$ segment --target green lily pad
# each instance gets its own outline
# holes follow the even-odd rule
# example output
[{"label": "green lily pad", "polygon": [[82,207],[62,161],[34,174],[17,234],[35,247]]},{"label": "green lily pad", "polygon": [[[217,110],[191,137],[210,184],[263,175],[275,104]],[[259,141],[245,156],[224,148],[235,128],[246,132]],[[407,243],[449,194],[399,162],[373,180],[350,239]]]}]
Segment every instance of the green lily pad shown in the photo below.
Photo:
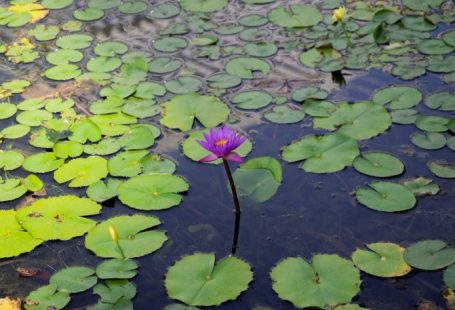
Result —
[{"label": "green lily pad", "polygon": [[397,277],[402,276],[410,272],[412,268],[407,264],[403,258],[404,248],[396,244],[392,243],[379,242],[377,243],[371,243],[366,245],[368,250],[357,249],[352,255],[352,260],[359,269],[367,273],[380,277]]},{"label": "green lily pad", "polygon": [[202,83],[198,78],[191,76],[182,76],[175,79],[165,81],[164,84],[167,90],[175,94],[184,94],[188,93],[197,92],[202,87]]},{"label": "green lily pad", "polygon": [[263,60],[257,58],[251,57],[240,57],[229,60],[226,64],[225,69],[229,74],[235,75],[243,79],[254,79],[254,73],[260,72],[263,75],[267,75],[271,68],[269,64]]},{"label": "green lily pad", "polygon": [[83,217],[98,214],[101,210],[101,205],[87,198],[82,198],[69,195],[36,200],[28,206],[21,208],[17,211],[16,218],[21,224],[33,237],[45,240],[68,240],[84,234],[96,225],[96,221]]},{"label": "green lily pad", "polygon": [[452,30],[445,32],[441,35],[441,39],[447,44],[451,46],[455,47],[455,30]]},{"label": "green lily pad", "polygon": [[165,3],[159,5],[155,6],[151,12],[151,17],[154,18],[161,19],[165,19],[173,17],[179,14],[180,10],[181,9],[177,6],[171,4]]},{"label": "green lily pad", "polygon": [[160,119],[160,123],[165,126],[171,128],[176,128],[182,131],[186,131],[191,129],[196,118],[204,127],[215,127],[226,120],[230,112],[228,106],[219,99],[212,96],[205,96],[194,93],[189,94],[179,95],[173,97],[168,101],[162,104],[164,109],[163,114],[164,116]]},{"label": "green lily pad", "polygon": [[156,116],[160,113],[161,109],[160,105],[158,105],[154,99],[147,99],[143,100],[133,100],[129,101],[122,107],[121,111],[126,114],[139,118],[144,118]]},{"label": "green lily pad", "polygon": [[208,82],[210,87],[215,88],[220,88],[225,89],[235,87],[241,84],[242,81],[241,78],[235,75],[228,74],[224,73],[217,73],[207,78],[207,82]]},{"label": "green lily pad", "polygon": [[359,270],[349,261],[337,255],[319,254],[313,256],[311,264],[300,257],[293,257],[287,258],[278,263],[271,271],[270,276],[273,282],[273,290],[277,293],[279,298],[289,301],[296,307],[301,308],[312,307],[325,308],[328,306],[349,302],[359,293],[361,281]]},{"label": "green lily pad", "polygon": [[2,224],[0,228],[0,258],[14,257],[23,253],[29,252],[39,245],[43,242],[42,240],[33,238],[30,234],[23,229],[16,219],[16,211],[12,210],[0,210],[0,220]]},{"label": "green lily pad", "polygon": [[228,0],[180,0],[179,3],[182,8],[183,9],[187,11],[196,12],[209,13],[217,11],[222,9],[228,4]]},{"label": "green lily pad", "polygon": [[455,111],[455,94],[454,94],[447,92],[439,92],[433,94],[426,98],[425,105],[432,109],[439,109],[443,111]]},{"label": "green lily pad", "polygon": [[443,0],[421,0],[417,1],[413,0],[403,0],[403,4],[408,8],[415,11],[422,11],[426,12],[432,9],[436,9],[442,4]]},{"label": "green lily pad", "polygon": [[335,172],[341,170],[347,166],[351,165],[356,156],[359,154],[359,149],[356,141],[347,136],[338,133],[321,136],[309,135],[298,141],[287,146],[282,149],[282,159],[288,162],[304,161],[299,167],[307,172],[320,173],[326,173]]},{"label": "green lily pad", "polygon": [[406,187],[400,184],[389,182],[374,182],[369,184],[369,188],[358,188],[356,191],[356,199],[363,205],[374,210],[386,212],[396,212],[408,210],[414,207],[416,202],[414,194]]},{"label": "green lily pad", "polygon": [[102,72],[100,73],[110,72],[115,70],[120,67],[122,63],[120,59],[121,58],[115,57],[97,56],[97,57],[90,59],[87,63],[87,68],[89,71],[96,72]]},{"label": "green lily pad", "polygon": [[451,163],[444,160],[433,160],[429,162],[428,161],[427,165],[431,172],[435,175],[441,178],[445,178],[450,179],[455,178],[455,165]]},{"label": "green lily pad", "polygon": [[412,143],[419,147],[423,149],[432,150],[440,149],[444,147],[446,144],[446,139],[444,135],[440,133],[436,132],[426,132],[422,133],[418,132],[415,132],[410,136]]},{"label": "green lily pad", "polygon": [[361,173],[371,176],[378,177],[383,177],[381,178],[396,176],[402,174],[404,170],[404,165],[401,160],[391,154],[379,152],[367,152],[363,153],[354,159],[353,164],[354,168]]},{"label": "green lily pad", "polygon": [[165,231],[161,231],[149,230],[160,224],[159,219],[153,216],[135,215],[129,216],[123,215],[114,217],[100,223],[86,234],[85,243],[86,248],[90,250],[100,257],[123,258],[116,243],[110,238],[109,229],[110,225],[115,228],[118,234],[118,243],[122,250],[126,258],[140,257],[151,253],[161,248],[164,243],[167,239]]},{"label": "green lily pad", "polygon": [[119,4],[118,9],[121,13],[128,14],[136,14],[144,11],[147,9],[147,5],[145,2],[139,1],[124,1],[120,6]]},{"label": "green lily pad", "polygon": [[55,39],[58,34],[60,31],[59,27],[54,25],[37,25],[36,27],[28,31],[28,34],[34,37],[36,40],[41,41],[47,41]]},{"label": "green lily pad", "polygon": [[282,170],[280,162],[272,157],[258,157],[249,160],[236,169],[233,176],[240,197],[247,197],[256,202],[264,202],[270,199],[277,191],[282,181]]},{"label": "green lily pad", "polygon": [[318,99],[322,100],[327,98],[328,94],[327,92],[317,87],[307,87],[296,90],[292,94],[292,99],[298,102],[302,102],[308,99]]},{"label": "green lily pad", "polygon": [[86,7],[88,8],[75,10],[73,13],[74,18],[81,21],[94,21],[103,18],[104,14],[104,11],[100,9],[91,7]]},{"label": "green lily pad", "polygon": [[43,0],[41,3],[45,8],[54,10],[61,9],[62,9],[69,6],[73,3],[73,0]]},{"label": "green lily pad", "polygon": [[454,51],[455,47],[446,44],[443,40],[437,39],[430,39],[426,40],[421,40],[417,46],[417,50],[422,53],[424,54],[433,55],[439,55],[448,54]]},{"label": "green lily pad", "polygon": [[422,100],[422,96],[421,92],[417,89],[412,87],[400,86],[391,86],[380,90],[375,93],[372,99],[374,103],[383,105],[388,104],[391,109],[406,109],[411,108],[415,106]]},{"label": "green lily pad", "polygon": [[81,187],[88,186],[94,183],[107,176],[108,172],[107,166],[107,162],[104,158],[97,156],[92,156],[85,158],[77,158],[72,160],[58,168],[54,173],[54,178],[59,184],[71,181],[68,185],[70,187]]},{"label": "green lily pad", "polygon": [[45,110],[31,110],[29,111],[24,111],[17,114],[16,119],[18,123],[32,127],[40,126],[44,122],[52,119],[53,117],[52,113],[49,112]]},{"label": "green lily pad", "polygon": [[329,101],[310,99],[308,99],[304,101],[303,106],[303,111],[307,114],[314,117],[326,117],[330,116],[333,112],[337,110],[337,106],[331,102]]},{"label": "green lily pad", "polygon": [[299,122],[304,119],[305,115],[301,108],[298,108],[291,105],[287,105],[285,106],[278,106],[274,107],[270,112],[264,113],[264,118],[271,122],[279,124],[290,124]]},{"label": "green lily pad", "polygon": [[278,49],[278,48],[275,44],[267,42],[253,42],[255,43],[250,43],[244,46],[244,48],[247,54],[254,57],[268,57],[273,55],[277,53]]},{"label": "green lily pad", "polygon": [[94,274],[96,273],[92,268],[84,267],[68,267],[52,275],[48,282],[57,286],[59,291],[71,293],[77,293],[82,292],[94,286],[97,282],[97,278]]},{"label": "green lily pad", "polygon": [[117,259],[113,258],[115,259],[106,260],[100,263],[96,268],[96,274],[98,278],[103,279],[129,279],[134,277],[137,273],[136,269],[139,267],[136,262],[130,259]]},{"label": "green lily pad", "polygon": [[55,44],[59,47],[65,49],[82,49],[86,48],[90,46],[93,40],[93,37],[87,34],[84,34],[81,33],[77,34],[69,34],[61,37],[56,40]]},{"label": "green lily pad", "polygon": [[6,139],[18,139],[23,137],[29,133],[30,131],[30,127],[26,125],[18,124],[14,125],[12,125],[4,128],[4,129],[0,131],[0,137]]},{"label": "green lily pad", "polygon": [[132,208],[142,210],[158,210],[167,209],[180,204],[182,197],[178,193],[187,191],[189,189],[189,185],[183,178],[169,174],[150,174],[132,177],[123,183],[118,187],[118,195],[121,202]]},{"label": "green lily pad", "polygon": [[444,284],[448,287],[453,290],[455,289],[455,264],[453,264],[450,266],[444,271],[443,276]]},{"label": "green lily pad", "polygon": [[86,193],[89,198],[97,202],[103,202],[113,198],[118,195],[118,188],[122,181],[117,179],[108,179],[107,182],[99,181],[93,183],[87,188]]},{"label": "green lily pad", "polygon": [[0,169],[7,171],[13,170],[18,168],[21,167],[25,159],[25,156],[21,153],[17,151],[12,150],[6,151],[0,150]]},{"label": "green lily pad", "polygon": [[122,279],[110,279],[96,285],[93,289],[93,293],[100,296],[100,299],[98,304],[92,307],[87,308],[93,310],[105,310],[109,309],[122,310],[133,310],[133,305],[131,299],[135,297],[136,293],[136,289],[134,285],[126,280]]},{"label": "green lily pad", "polygon": [[71,135],[69,138],[69,140],[77,142],[84,144],[88,141],[93,142],[98,142],[101,138],[101,131],[99,127],[95,123],[89,119],[84,119],[74,123],[70,128]]},{"label": "green lily pad", "polygon": [[417,119],[415,123],[416,127],[422,130],[430,132],[442,132],[447,131],[449,122],[449,119],[445,117],[440,116],[426,115],[420,115]]},{"label": "green lily pad", "polygon": [[[187,139],[184,140],[182,144],[182,150],[185,156],[189,158],[194,161],[198,161],[210,154],[210,152],[198,144],[196,140],[204,140],[204,133],[208,133],[210,129],[204,129],[202,130],[197,130],[190,133]],[[250,153],[252,149],[252,143],[248,138],[244,143],[234,150],[238,155],[242,157],[246,157]],[[210,164],[218,164],[222,163],[222,159],[218,159],[218,160],[210,162]]]},{"label": "green lily pad", "polygon": [[16,114],[17,110],[17,106],[15,104],[7,103],[0,103],[0,119],[6,119],[11,117]]},{"label": "green lily pad", "polygon": [[59,65],[49,68],[42,74],[46,77],[52,80],[62,81],[69,80],[70,80],[77,77],[82,73],[80,69],[77,65],[71,64],[62,64],[64,65]]},{"label": "green lily pad", "polygon": [[188,256],[185,256],[170,267],[165,276],[165,286],[169,297],[183,302],[188,305],[195,306],[217,306],[227,301],[236,299],[243,291],[247,290],[249,284],[253,278],[251,267],[248,263],[234,256],[228,256],[216,262],[214,253],[196,253]]},{"label": "green lily pad", "polygon": [[74,157],[79,157],[83,152],[83,145],[77,142],[73,141],[63,141],[56,143],[53,147],[53,152],[57,157],[65,159],[69,157],[76,158]]},{"label": "green lily pad", "polygon": [[234,103],[238,108],[247,110],[252,109],[259,109],[264,107],[268,105],[272,102],[273,98],[270,94],[264,91],[244,91],[234,95],[231,99],[232,103]]},{"label": "green lily pad", "polygon": [[170,53],[176,52],[187,47],[187,43],[184,39],[176,37],[164,37],[158,39],[153,42],[152,47],[159,51],[163,52]]},{"label": "green lily pad", "polygon": [[150,61],[148,65],[148,68],[151,73],[159,74],[163,74],[168,73],[175,71],[181,67],[182,66],[182,62],[180,60],[168,57],[157,57]]},{"label": "green lily pad", "polygon": [[166,91],[166,88],[160,84],[154,82],[150,82],[148,80],[147,82],[143,82],[138,84],[136,89],[135,96],[136,97],[144,99],[152,99],[156,96],[161,96],[165,95]]},{"label": "green lily pad", "polygon": [[436,270],[444,268],[454,263],[455,263],[455,250],[453,247],[449,247],[444,241],[438,240],[423,240],[425,241],[420,241],[409,246],[404,253],[404,260],[410,265],[415,268],[426,270]]},{"label": "green lily pad", "polygon": [[69,293],[58,290],[57,285],[53,284],[48,284],[50,285],[43,286],[31,292],[25,299],[24,306],[26,310],[40,310],[55,309],[59,310],[64,308],[70,301]]},{"label": "green lily pad", "polygon": [[94,49],[95,54],[99,56],[109,57],[113,57],[120,54],[125,54],[128,50],[128,45],[122,42],[114,41],[106,41],[96,45]]},{"label": "green lily pad", "polygon": [[271,22],[279,26],[284,27],[290,28],[303,27],[308,27],[316,25],[321,21],[323,17],[318,8],[312,5],[300,4],[298,5],[292,5],[288,8],[283,7],[279,7],[272,10],[268,13],[268,17]]},{"label": "green lily pad", "polygon": [[24,160],[23,167],[26,170],[35,173],[44,173],[56,170],[64,163],[64,159],[57,158],[55,154],[51,152],[47,152],[43,153],[37,153],[29,156]]},{"label": "green lily pad", "polygon": [[423,177],[418,177],[412,180],[404,181],[403,184],[405,186],[414,193],[417,197],[427,195],[436,195],[440,190],[439,186],[430,179],[427,179]]},{"label": "green lily pad", "polygon": [[369,102],[359,102],[352,104],[342,102],[338,107],[330,116],[322,118],[315,118],[313,122],[315,128],[326,129],[332,131],[336,130],[340,133],[357,140],[368,139],[384,132],[391,126],[391,118],[387,111],[383,106]]},{"label": "green lily pad", "polygon": [[176,169],[176,163],[172,160],[168,158],[161,156],[157,154],[150,154],[140,161],[143,166],[143,174],[163,173],[170,174],[174,173]]},{"label": "green lily pad", "polygon": [[142,166],[141,161],[149,152],[145,150],[136,150],[134,151],[126,151],[118,154],[108,160],[108,168],[109,174],[113,176],[130,177],[136,176],[142,172]]}]

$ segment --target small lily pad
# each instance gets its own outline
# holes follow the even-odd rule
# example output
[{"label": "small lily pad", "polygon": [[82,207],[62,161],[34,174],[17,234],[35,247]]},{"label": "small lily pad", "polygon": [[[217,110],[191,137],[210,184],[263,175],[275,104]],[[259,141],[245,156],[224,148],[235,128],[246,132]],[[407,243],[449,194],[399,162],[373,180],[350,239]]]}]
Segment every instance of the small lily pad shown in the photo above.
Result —
[{"label": "small lily pad", "polygon": [[253,79],[255,73],[259,72],[263,75],[267,75],[271,68],[269,64],[263,60],[257,58],[251,57],[239,57],[230,60],[226,64],[225,68],[228,73],[234,75],[238,76],[244,79]]},{"label": "small lily pad", "polygon": [[61,37],[57,39],[55,44],[59,47],[65,49],[82,49],[86,48],[90,46],[93,40],[93,37],[87,34],[83,34],[82,33],[78,34],[69,34]]},{"label": "small lily pad", "polygon": [[420,115],[417,119],[415,123],[416,127],[422,130],[430,132],[442,132],[447,131],[449,122],[449,119],[445,117],[432,115]]},{"label": "small lily pad", "polygon": [[62,81],[69,80],[70,80],[77,77],[82,73],[80,69],[77,65],[71,64],[62,64],[64,65],[59,65],[49,68],[42,74],[46,77],[52,80]]},{"label": "small lily pad", "polygon": [[100,181],[93,183],[87,188],[86,192],[88,197],[95,201],[99,202],[103,202],[113,198],[118,195],[118,187],[123,181],[116,179],[108,179],[107,182]]},{"label": "small lily pad", "polygon": [[431,180],[423,177],[419,177],[412,180],[404,181],[403,184],[405,186],[413,192],[417,197],[427,195],[436,195],[440,190],[439,186]]},{"label": "small lily pad", "polygon": [[175,79],[165,81],[165,83],[164,84],[167,90],[175,94],[184,94],[188,93],[197,92],[202,87],[202,83],[198,78],[191,76],[182,76]]},{"label": "small lily pad", "polygon": [[436,132],[426,132],[422,133],[418,132],[414,132],[410,137],[412,143],[419,147],[423,149],[432,150],[440,149],[444,147],[446,144],[446,139],[444,135],[440,133]]},{"label": "small lily pad", "polygon": [[311,5],[303,4],[297,5],[292,5],[288,8],[284,7],[279,7],[272,10],[268,13],[268,17],[271,22],[282,27],[292,28],[301,27],[308,27],[316,25],[321,21],[323,17],[317,7]]},{"label": "small lily pad", "polygon": [[183,9],[187,11],[196,12],[208,13],[220,10],[224,8],[228,3],[228,0],[180,0],[179,2],[182,8]]},{"label": "small lily pad", "polygon": [[251,109],[259,109],[268,105],[272,102],[273,98],[271,95],[266,92],[262,91],[246,91],[235,94],[231,99],[232,103],[233,103],[239,108],[248,110]]},{"label": "small lily pad", "polygon": [[21,167],[25,159],[25,157],[22,153],[13,150],[7,151],[0,150],[0,169],[4,170],[5,171],[13,170],[18,168]]},{"label": "small lily pad", "polygon": [[433,161],[428,162],[427,166],[433,174],[441,178],[444,178],[451,179],[455,178],[455,165],[451,163],[444,160],[431,160]]},{"label": "small lily pad", "polygon": [[444,271],[443,276],[444,284],[448,287],[453,290],[455,290],[455,264],[453,264],[450,266]]},{"label": "small lily pad", "polygon": [[383,177],[381,178],[396,176],[402,174],[404,170],[404,165],[401,160],[392,155],[387,153],[377,152],[366,152],[358,156],[353,162],[353,167],[358,171],[364,174],[371,176],[378,177]]},{"label": "small lily pad", "polygon": [[414,194],[406,187],[400,184],[389,182],[374,182],[369,184],[369,188],[358,188],[356,191],[356,198],[361,204],[371,209],[384,212],[396,212],[408,210],[414,207],[416,200]]},{"label": "small lily pad", "polygon": [[404,260],[410,265],[415,268],[426,270],[436,270],[444,268],[454,263],[455,263],[455,249],[447,245],[444,241],[438,240],[423,240],[425,241],[420,241],[409,246],[404,253]]},{"label": "small lily pad", "polygon": [[139,267],[135,261],[130,259],[109,259],[111,260],[106,260],[100,263],[96,268],[96,274],[98,278],[103,279],[129,279],[134,277],[137,273],[136,269]]},{"label": "small lily pad", "polygon": [[391,109],[406,109],[411,108],[415,106],[422,100],[422,96],[421,92],[417,89],[412,87],[402,86],[391,86],[380,90],[375,93],[373,97],[373,102],[381,105],[388,104]]},{"label": "small lily pad", "polygon": [[151,253],[161,248],[167,238],[164,231],[149,230],[160,224],[159,219],[153,216],[135,215],[130,216],[124,215],[114,217],[100,223],[91,230],[90,230],[85,239],[85,244],[86,248],[94,252],[97,256],[102,257],[123,258],[121,253],[118,248],[117,244],[110,238],[109,229],[110,226],[114,227],[118,234],[118,242],[126,258],[140,257]]},{"label": "small lily pad", "polygon": [[195,306],[217,306],[227,301],[236,299],[243,291],[247,290],[249,283],[253,280],[253,275],[250,265],[244,261],[234,256],[228,256],[216,262],[214,253],[196,253],[182,258],[169,268],[165,278],[165,287],[170,298],[176,299],[181,301],[188,305]]},{"label": "small lily pad", "polygon": [[97,156],[92,156],[85,158],[77,158],[72,160],[58,168],[54,173],[54,179],[59,183],[63,183],[71,181],[68,185],[70,187],[81,187],[88,186],[92,184],[107,176],[108,172],[107,166],[107,162],[104,158]]},{"label": "small lily pad", "polygon": [[52,275],[48,282],[57,286],[59,291],[71,293],[77,293],[82,292],[92,287],[96,284],[97,280],[95,275],[95,271],[91,268],[85,267],[74,267],[69,267],[62,270]]},{"label": "small lily pad", "polygon": [[36,153],[27,157],[24,161],[23,168],[28,171],[36,173],[44,173],[56,170],[64,163],[64,159],[57,158],[53,152],[45,152],[43,153]]},{"label": "small lily pad", "polygon": [[264,113],[264,118],[271,122],[279,124],[290,124],[299,122],[304,119],[305,115],[301,108],[293,107],[295,106],[289,105],[290,106],[284,105],[286,106],[278,106],[274,107],[271,111]]},{"label": "small lily pad", "polygon": [[157,39],[153,42],[152,47],[159,51],[169,53],[176,52],[187,47],[187,43],[184,39],[176,37],[165,37]]},{"label": "small lily pad", "polygon": [[357,267],[366,273],[381,277],[397,277],[402,276],[410,272],[412,268],[407,264],[403,258],[404,248],[394,243],[389,243],[379,242],[377,243],[372,243],[365,245],[369,250],[357,249],[352,255],[352,260]]},{"label": "small lily pad", "polygon": [[25,298],[25,302],[24,306],[26,310],[35,310],[33,309],[41,310],[45,310],[50,308],[59,310],[64,308],[70,301],[69,293],[58,290],[57,285],[53,284],[48,284],[50,285],[43,286],[33,291]]}]

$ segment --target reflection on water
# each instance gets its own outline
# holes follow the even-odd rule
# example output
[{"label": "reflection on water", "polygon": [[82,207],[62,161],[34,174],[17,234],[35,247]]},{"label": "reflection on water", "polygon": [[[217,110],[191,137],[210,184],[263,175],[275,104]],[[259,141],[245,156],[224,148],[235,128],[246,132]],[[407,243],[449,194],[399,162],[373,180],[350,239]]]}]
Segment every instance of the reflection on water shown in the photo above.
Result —
[{"label": "reflection on water", "polygon": [[[453,181],[437,179],[442,192],[435,197],[421,197],[416,207],[408,212],[389,214],[372,211],[358,204],[352,194],[356,187],[365,185],[374,179],[357,173],[350,167],[340,172],[324,175],[309,174],[298,168],[298,164],[282,163],[284,180],[277,194],[267,202],[258,204],[245,200],[241,201],[243,211],[236,254],[252,264],[255,279],[248,290],[237,300],[222,305],[218,309],[250,309],[256,306],[268,306],[275,309],[294,309],[289,303],[279,300],[272,290],[269,271],[281,258],[298,255],[308,259],[316,253],[335,253],[347,258],[358,247],[370,242],[389,241],[405,246],[422,239],[441,239],[455,245],[455,237],[453,233],[455,196]],[[198,251],[215,252],[218,259],[231,253],[236,221],[232,209],[232,202],[222,167],[195,163],[184,157],[178,145],[186,135],[162,128],[163,134],[154,150],[170,155],[179,163],[177,173],[187,178],[192,185],[181,206],[152,214],[159,216],[163,223],[160,228],[167,231],[170,240],[157,253],[138,259],[141,269],[134,281],[138,288],[138,295],[134,301],[137,309],[159,309],[172,302],[166,296],[163,280],[166,269],[182,256]],[[353,101],[370,99],[375,90],[393,84],[412,85],[418,87],[424,95],[437,91],[455,90],[440,81],[439,77],[431,73],[413,82],[404,82],[378,70],[372,70],[368,73],[350,72],[346,75],[332,76],[295,66],[297,54],[281,52],[274,60],[274,71],[266,78],[254,79],[244,83],[242,89],[262,89],[274,94],[288,95],[291,91],[303,86],[316,85],[332,92],[329,99]],[[83,238],[62,242],[47,242],[31,253],[16,258],[0,261],[0,295],[24,296],[30,291],[47,282],[47,275],[66,266],[83,265],[94,266],[102,260],[85,250]],[[428,299],[443,308],[441,271],[430,272],[414,271],[405,277],[397,279],[381,279],[362,273],[362,289],[355,302],[373,309],[409,309]],[[362,151],[387,151],[397,156],[406,164],[406,172],[401,176],[389,179],[396,181],[419,176],[435,179],[426,167],[429,158],[452,159],[454,153],[446,148],[436,151],[424,151],[410,144],[409,135],[415,131],[414,125],[393,125],[389,131],[373,139],[360,142]],[[265,156],[279,157],[280,148],[301,137],[314,132],[307,118],[302,124],[280,125],[265,123],[258,112],[243,113],[234,112],[238,127],[244,129],[254,140],[254,150],[248,157]],[[109,39],[126,41],[132,49],[150,50],[151,40],[169,25],[169,21],[154,21],[146,18],[117,16],[111,12],[101,21],[95,22],[86,29],[100,41]],[[194,57],[189,50],[179,56],[185,59],[185,67],[180,73],[192,73],[204,78],[222,69],[225,60],[211,61]],[[15,72],[0,61],[0,82],[19,76],[36,74],[45,66],[43,60],[34,66],[21,67]],[[105,203],[103,214],[94,218],[100,220],[116,215],[142,213],[122,206],[118,200]],[[89,292],[74,297],[68,309],[86,306],[97,301]],[[42,276],[34,278],[19,278],[15,270],[19,267],[36,268],[43,270]],[[231,20],[245,7],[235,2],[229,15],[214,14],[215,21]],[[62,18],[62,12],[51,12],[48,22],[53,23]],[[50,185],[47,190],[50,195],[62,194],[63,189]],[[160,81],[174,77],[174,73],[165,77],[155,76],[151,78]],[[65,188],[63,192],[84,195],[81,191]],[[226,39],[225,44],[231,44],[239,40],[235,37]],[[229,89],[223,97],[227,102],[233,92]],[[54,184],[50,174],[43,178],[50,184]],[[421,104],[418,108],[421,112],[430,112]],[[345,78],[342,90],[336,86]],[[31,149],[23,140],[21,146]],[[12,203],[1,208],[11,208]],[[0,123],[1,128],[10,124]]]}]

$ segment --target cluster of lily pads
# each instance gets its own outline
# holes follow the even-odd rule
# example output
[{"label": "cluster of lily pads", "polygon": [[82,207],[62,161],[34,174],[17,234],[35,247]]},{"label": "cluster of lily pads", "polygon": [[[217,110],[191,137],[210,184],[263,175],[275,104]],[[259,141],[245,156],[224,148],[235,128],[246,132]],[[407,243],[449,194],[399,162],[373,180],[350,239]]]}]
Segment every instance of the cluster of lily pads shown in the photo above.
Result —
[{"label": "cluster of lily pads", "polygon": [[[0,84],[0,120],[7,126],[0,130],[0,142],[12,144],[11,148],[0,151],[0,167],[5,173],[5,179],[0,179],[0,202],[13,201],[27,194],[31,197],[20,209],[0,211],[0,257],[12,257],[31,251],[47,240],[67,240],[85,235],[85,247],[99,257],[107,258],[95,268],[69,267],[52,276],[48,285],[30,293],[25,300],[26,309],[64,308],[70,302],[70,295],[91,289],[101,298],[91,309],[130,309],[137,289],[129,280],[136,276],[138,265],[133,259],[158,251],[168,239],[164,231],[155,230],[161,220],[149,215],[116,216],[98,223],[88,217],[101,213],[103,202],[117,198],[127,207],[147,211],[168,209],[179,205],[191,185],[182,177],[174,174],[178,164],[171,158],[150,151],[163,131],[154,120],[167,129],[186,133],[180,147],[187,158],[197,161],[210,154],[197,143],[209,129],[228,122],[235,123],[236,114],[259,112],[267,122],[279,124],[299,123],[310,118],[316,134],[306,135],[282,148],[281,157],[286,163],[301,162],[300,167],[308,173],[333,173],[351,166],[361,174],[377,178],[395,177],[404,174],[404,164],[397,156],[380,151],[361,152],[359,142],[385,133],[393,125],[415,125],[417,131],[409,137],[413,144],[425,150],[448,149],[455,152],[455,94],[447,91],[433,93],[424,98],[418,89],[404,85],[396,85],[377,90],[368,101],[338,102],[329,99],[329,94],[315,85],[295,89],[290,96],[286,93],[271,94],[259,88],[244,87],[254,80],[266,80],[273,67],[271,57],[280,52],[292,54],[296,50],[303,66],[325,72],[339,72],[345,69],[368,69],[391,64],[391,73],[405,80],[413,79],[428,72],[442,73],[444,82],[453,83],[455,72],[455,30],[450,30],[435,38],[430,35],[438,24],[455,22],[455,14],[441,10],[442,0],[420,1],[404,0],[400,8],[377,1],[373,4],[363,1],[351,3],[343,23],[350,35],[348,41],[340,23],[332,23],[331,12],[343,3],[338,0],[323,0],[319,6],[303,4],[280,6],[273,0],[242,0],[244,6],[264,6],[267,14],[247,14],[230,23],[218,23],[209,18],[229,5],[229,0],[182,0],[177,3],[162,3],[152,7],[143,1],[90,0],[77,9],[72,0],[10,0],[10,6],[0,8],[0,24],[12,28],[26,26],[28,37],[18,37],[10,42],[0,42],[0,52],[12,63],[30,63],[41,57],[45,60],[44,81],[12,80]],[[298,256],[279,261],[270,274],[276,295],[298,307],[335,307],[339,309],[362,309],[350,303],[360,290],[360,271],[379,277],[398,277],[409,273],[412,269],[435,270],[445,268],[443,279],[448,288],[455,289],[455,250],[441,240],[426,240],[411,245],[405,249],[398,244],[382,242],[368,244],[367,249],[357,249],[349,260],[334,254],[316,254],[308,261]],[[191,306],[214,306],[236,298],[247,289],[253,278],[252,266],[240,258],[231,255],[216,262],[215,254],[198,252],[179,259],[167,272],[164,283],[170,297]],[[430,179],[419,177],[401,182],[375,181],[354,191],[358,202],[371,209],[384,212],[406,211],[414,207],[418,196],[438,194],[439,186]],[[101,19],[112,12],[142,14],[151,21],[169,21],[147,45],[153,51],[133,50],[125,43],[114,40],[96,41],[94,36],[83,29],[86,23]],[[240,196],[261,203],[273,197],[283,180],[281,162],[274,157],[263,156],[250,159],[236,169],[234,177]],[[203,78],[194,76],[182,59],[187,50],[212,61],[222,61],[223,70]],[[36,174],[51,174],[56,183],[85,190],[88,198],[67,195],[45,198],[47,186]],[[429,170],[439,178],[455,179],[455,164],[442,160],[428,161]],[[63,23],[28,26],[59,10],[71,10],[74,19]],[[50,82],[64,82],[40,95],[24,98],[27,88]],[[235,151],[244,158],[252,151],[253,141],[251,137]],[[77,98],[87,84],[95,92],[96,100]],[[15,143],[26,139],[34,150],[18,150]],[[109,227],[115,227],[119,236],[117,245],[109,236]],[[435,114],[420,114],[422,103]],[[242,43],[227,44],[236,35]]]}]

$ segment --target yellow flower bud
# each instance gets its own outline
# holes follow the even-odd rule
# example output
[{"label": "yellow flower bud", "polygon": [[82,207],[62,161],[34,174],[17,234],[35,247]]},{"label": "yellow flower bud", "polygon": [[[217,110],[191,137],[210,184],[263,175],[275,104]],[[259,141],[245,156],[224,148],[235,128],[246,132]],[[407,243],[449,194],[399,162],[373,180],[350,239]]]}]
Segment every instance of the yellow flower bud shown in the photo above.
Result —
[{"label": "yellow flower bud", "polygon": [[341,22],[346,14],[346,10],[344,6],[342,6],[337,9],[333,11],[332,17],[332,21],[337,22]]},{"label": "yellow flower bud", "polygon": [[117,231],[115,227],[111,225],[109,227],[108,226],[109,234],[112,240],[117,243],[119,239],[119,236]]}]

